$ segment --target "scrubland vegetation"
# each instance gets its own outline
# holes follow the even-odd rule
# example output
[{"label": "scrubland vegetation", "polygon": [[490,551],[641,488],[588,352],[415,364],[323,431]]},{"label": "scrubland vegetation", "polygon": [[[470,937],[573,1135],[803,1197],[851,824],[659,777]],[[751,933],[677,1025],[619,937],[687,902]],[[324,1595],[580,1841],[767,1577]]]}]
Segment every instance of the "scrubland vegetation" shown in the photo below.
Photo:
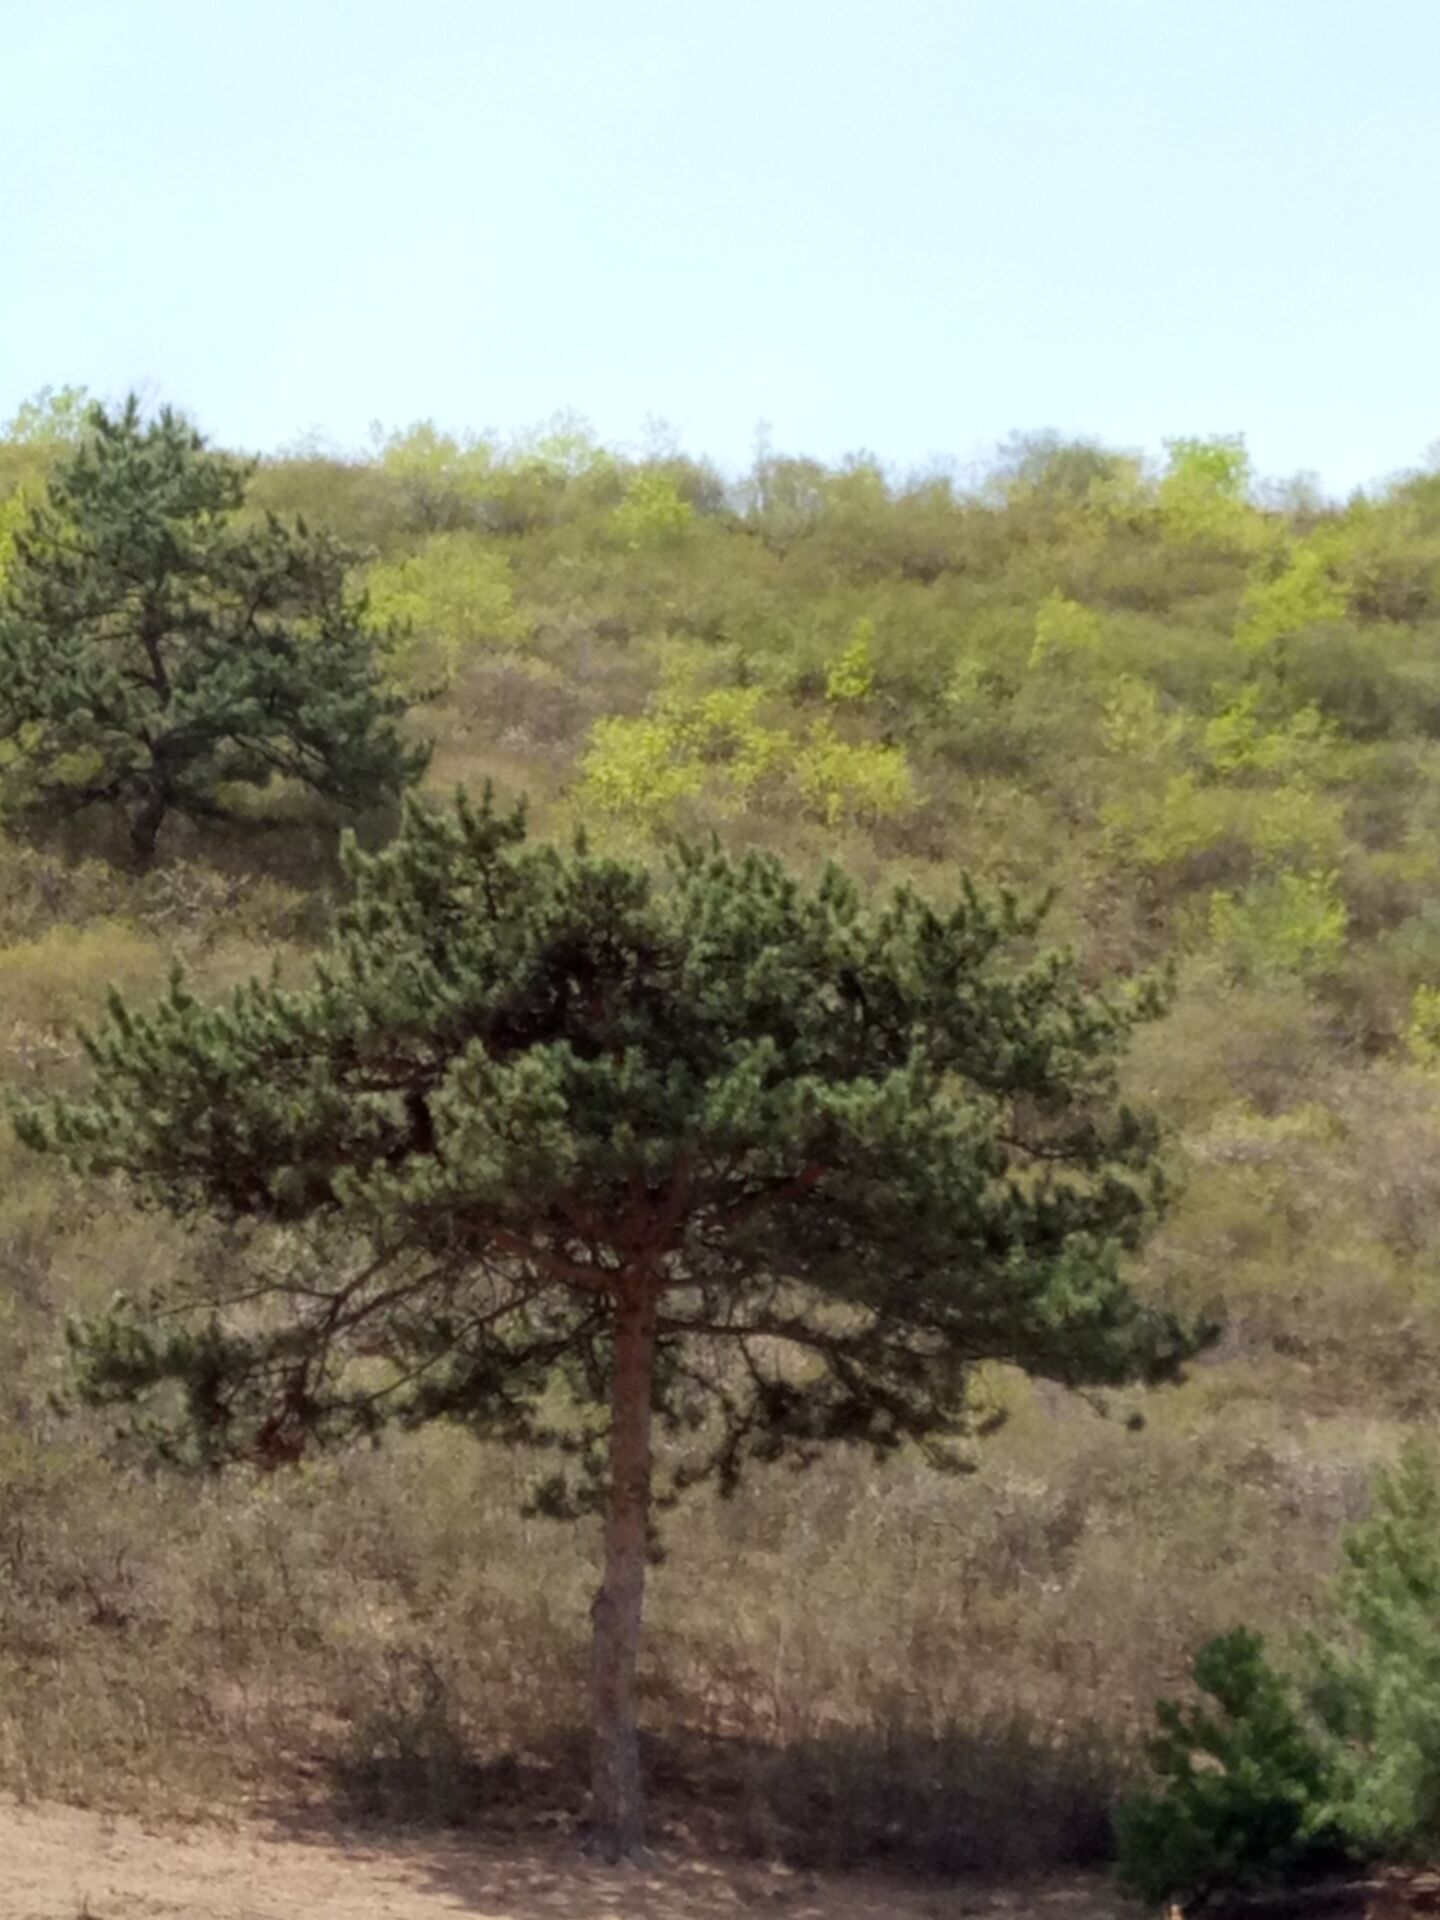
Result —
[{"label": "scrubland vegetation", "polygon": [[[1157,1695],[1182,1691],[1202,1643],[1243,1623],[1283,1650],[1310,1626],[1377,1468],[1428,1422],[1440,1327],[1434,1254],[1440,1187],[1440,477],[1422,472],[1343,506],[1254,480],[1240,442],[1173,442],[1159,467],[1088,444],[1019,440],[975,483],[760,454],[739,481],[668,449],[622,458],[566,422],[517,445],[449,436],[428,424],[380,437],[363,458],[307,446],[259,465],[245,512],[322,528],[355,555],[348,584],[394,632],[385,665],[437,800],[459,784],[529,797],[532,833],[649,861],[675,831],[779,853],[807,878],[833,859],[877,893],[899,881],[948,906],[960,882],[1055,896],[1048,924],[1094,987],[1173,967],[1168,1010],[1138,1029],[1123,1068],[1126,1095],[1160,1119],[1172,1201],[1128,1273],[1155,1309],[1224,1327],[1181,1386],[1090,1401],[997,1367],[978,1386],[1004,1425],[974,1448],[975,1474],[939,1477],[918,1454],[831,1450],[800,1477],[782,1466],[751,1472],[728,1502],[700,1492],[663,1519],[641,1693],[658,1803],[729,1840],[810,1860],[893,1859],[929,1869],[1081,1863],[1106,1857],[1113,1805],[1136,1778]],[[0,1779],[22,1792],[141,1800],[332,1792],[368,1814],[468,1820],[499,1806],[576,1808],[584,1787],[581,1699],[596,1538],[524,1512],[532,1462],[437,1427],[277,1474],[176,1482],[94,1411],[61,1411],[63,1323],[227,1253],[4,1136],[0,1208]],[[0,1073],[20,1095],[83,1089],[88,1068],[75,1036],[116,982],[135,1005],[161,994],[176,956],[202,998],[270,969],[301,979],[345,892],[329,800],[269,787],[220,819],[171,817],[147,868],[126,858],[126,822],[97,806],[26,811],[26,737],[0,759],[14,802],[0,857]],[[0,449],[0,556],[84,422],[74,395],[22,408]]]}]

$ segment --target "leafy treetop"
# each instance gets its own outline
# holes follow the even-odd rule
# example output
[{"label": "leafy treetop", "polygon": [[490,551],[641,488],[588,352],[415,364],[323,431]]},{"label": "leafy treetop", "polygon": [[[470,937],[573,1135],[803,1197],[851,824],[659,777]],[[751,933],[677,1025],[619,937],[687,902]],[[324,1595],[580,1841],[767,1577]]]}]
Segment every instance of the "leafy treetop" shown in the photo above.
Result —
[{"label": "leafy treetop", "polygon": [[977,1365],[1002,1361],[1077,1387],[1170,1377],[1203,1335],[1137,1300],[1119,1270],[1159,1202],[1153,1128],[1114,1104],[1114,1061],[1134,1015],[1086,993],[1065,955],[1029,953],[1039,916],[968,891],[945,913],[903,888],[874,910],[835,869],[805,889],[774,858],[681,848],[661,881],[640,865],[526,844],[524,819],[487,800],[441,816],[411,806],[399,839],[373,856],[348,849],[355,894],[308,989],[253,981],[217,1007],[200,1004],[180,978],[148,1013],[112,999],[109,1021],[89,1042],[94,1091],[21,1109],[22,1136],[87,1168],[126,1175],[142,1196],[173,1211],[259,1226],[251,1254],[190,1296],[198,1322],[126,1307],[79,1338],[90,1394],[126,1403],[178,1385],[182,1418],[167,1427],[171,1449],[275,1462],[382,1426],[448,1418],[486,1436],[558,1448],[571,1465],[545,1492],[556,1511],[604,1505],[607,1567],[596,1616],[597,1809],[617,1847],[639,1834],[632,1685],[652,1492],[651,1413],[679,1437],[674,1479],[732,1486],[748,1459],[809,1458],[826,1441],[857,1441],[884,1455],[909,1440],[938,1462],[975,1427],[970,1386]]},{"label": "leafy treetop", "polygon": [[[489,801],[443,816],[411,807],[400,839],[379,854],[347,853],[356,891],[308,990],[254,981],[221,1006],[202,1006],[178,976],[158,1007],[139,1013],[113,998],[108,1023],[91,1041],[94,1093],[25,1110],[23,1134],[93,1169],[122,1172],[166,1208],[353,1235],[419,1281],[344,1282],[348,1301],[226,1349],[237,1378],[210,1408],[242,1450],[282,1377],[293,1409],[329,1428],[373,1423],[382,1408],[459,1414],[475,1425],[537,1407],[541,1376],[507,1362],[539,1351],[593,1358],[619,1277],[640,1268],[673,1300],[666,1338],[708,1330],[793,1341],[819,1363],[802,1386],[760,1364],[733,1403],[725,1456],[842,1429],[883,1446],[963,1425],[966,1378],[977,1361],[1008,1361],[1078,1386],[1166,1375],[1190,1348],[1182,1328],[1136,1301],[1119,1274],[1118,1255],[1136,1244],[1159,1196],[1152,1127],[1112,1103],[1114,1060],[1134,1015],[1084,993],[1066,956],[1006,957],[1037,932],[1038,916],[967,893],[945,914],[904,888],[874,912],[835,870],[806,891],[773,858],[680,850],[663,885],[633,864],[526,845],[523,815],[498,813]],[[381,1396],[353,1392],[339,1358],[359,1328],[405,1365]],[[461,1310],[467,1300],[509,1300],[514,1324]]]},{"label": "leafy treetop", "polygon": [[347,586],[348,555],[330,538],[271,518],[254,525],[239,520],[249,469],[216,451],[171,410],[146,423],[133,397],[116,415],[92,409],[88,431],[58,463],[46,493],[16,529],[0,607],[0,768],[10,804],[53,812],[109,802],[126,812],[137,860],[149,860],[162,824],[171,812],[211,818],[225,813],[229,789],[289,778],[345,805],[368,806],[395,795],[417,773],[424,756],[403,744],[396,728],[403,706],[380,677],[380,639]]}]

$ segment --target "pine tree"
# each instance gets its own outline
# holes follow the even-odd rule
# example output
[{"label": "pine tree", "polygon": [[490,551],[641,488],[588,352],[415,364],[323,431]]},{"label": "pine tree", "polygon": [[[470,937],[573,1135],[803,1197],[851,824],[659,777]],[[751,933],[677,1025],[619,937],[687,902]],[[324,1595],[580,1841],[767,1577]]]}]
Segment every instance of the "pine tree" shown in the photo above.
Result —
[{"label": "pine tree", "polygon": [[[117,997],[89,1046],[94,1088],[20,1109],[22,1138],[85,1169],[125,1176],[138,1196],[182,1216],[240,1223],[249,1253],[177,1318],[174,1300],[125,1305],[75,1335],[85,1390],[95,1403],[132,1404],[175,1458],[277,1463],[399,1423],[449,1420],[491,1439],[553,1449],[559,1469],[540,1496],[551,1510],[603,1514],[604,1571],[593,1614],[594,1817],[608,1849],[633,1851],[643,1834],[633,1691],[646,1567],[657,1503],[707,1477],[728,1492],[745,1466],[849,1441],[885,1456],[909,1443],[943,1467],[975,1432],[974,1369],[998,1361],[1077,1387],[1170,1378],[1204,1335],[1139,1302],[1119,1271],[1160,1203],[1153,1128],[1115,1103],[1115,1062],[1134,1015],[1084,992],[1067,957],[1035,950],[1040,915],[965,893],[944,913],[904,888],[872,908],[835,869],[806,889],[772,857],[682,848],[659,877],[636,865],[527,843],[523,814],[498,811],[488,797],[443,815],[410,805],[397,841],[373,856],[345,848],[354,893],[307,989],[253,981],[217,1007],[200,1004],[178,975],[157,1007],[136,1012]],[[651,1461],[654,1423],[673,1438],[664,1481]]]},{"label": "pine tree", "polygon": [[380,679],[376,634],[346,584],[348,557],[333,541],[299,526],[239,521],[249,474],[244,464],[211,449],[183,419],[168,410],[146,424],[133,398],[115,415],[92,409],[86,434],[56,469],[46,494],[17,532],[0,602],[0,778],[11,806],[51,814],[108,802],[126,813],[136,862],[148,864],[167,815],[215,818],[225,813],[225,789],[289,777],[346,806],[364,807],[394,796],[418,773],[424,757],[401,742],[396,726],[404,705]]}]

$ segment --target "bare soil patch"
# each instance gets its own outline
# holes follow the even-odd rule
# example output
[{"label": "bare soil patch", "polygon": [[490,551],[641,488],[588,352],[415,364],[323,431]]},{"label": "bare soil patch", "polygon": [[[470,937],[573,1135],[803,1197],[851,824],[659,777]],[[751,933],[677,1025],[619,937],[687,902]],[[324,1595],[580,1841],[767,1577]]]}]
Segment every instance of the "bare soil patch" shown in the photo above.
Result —
[{"label": "bare soil patch", "polygon": [[336,1829],[299,1838],[257,1825],[155,1823],[75,1808],[0,1802],[0,1915],[5,1920],[458,1920],[735,1920],[738,1915],[769,1915],[781,1920],[1057,1920],[1108,1920],[1122,1909],[1101,1882],[1083,1879],[1026,1884],[942,1886],[860,1875],[812,1875],[750,1864],[661,1856],[647,1869],[605,1868],[587,1860],[572,1839],[526,1840],[504,1846],[460,1836],[380,1838]]}]

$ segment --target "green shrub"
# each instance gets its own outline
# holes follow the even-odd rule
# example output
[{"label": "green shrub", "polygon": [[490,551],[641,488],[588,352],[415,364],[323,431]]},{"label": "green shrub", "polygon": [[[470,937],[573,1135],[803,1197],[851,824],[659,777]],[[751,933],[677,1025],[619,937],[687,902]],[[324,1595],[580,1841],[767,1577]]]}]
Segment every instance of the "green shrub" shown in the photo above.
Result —
[{"label": "green shrub", "polygon": [[1394,1469],[1377,1475],[1371,1513],[1344,1538],[1342,1567],[1331,1594],[1335,1640],[1312,1651],[1319,1671],[1312,1693],[1334,1743],[1343,1823],[1357,1848],[1393,1860],[1431,1861],[1440,1849],[1440,1483],[1433,1454],[1418,1441],[1408,1444]]},{"label": "green shrub", "polygon": [[695,516],[693,504],[681,495],[673,480],[662,473],[647,471],[639,474],[631,481],[621,501],[613,510],[611,518],[615,533],[628,548],[635,549],[671,544],[683,538],[692,526]]},{"label": "green shrub", "polygon": [[910,810],[915,801],[913,781],[902,747],[865,741],[853,742],[841,738],[827,721],[814,724],[796,754],[795,779],[807,809],[832,827],[848,820],[874,820],[896,818]]},{"label": "green shrub", "polygon": [[1237,645],[1258,654],[1310,626],[1321,625],[1339,618],[1345,612],[1345,597],[1334,577],[1329,549],[1325,544],[1302,545],[1289,554],[1283,570],[1272,577],[1256,579],[1247,589],[1242,604],[1242,616],[1236,632]]},{"label": "green shrub", "polygon": [[528,625],[516,611],[508,561],[498,546],[471,535],[447,532],[432,535],[418,551],[399,561],[374,567],[366,580],[371,609],[380,620],[397,624],[402,633],[392,653],[396,680],[410,691],[449,686],[468,651],[487,645],[516,647],[528,639]]},{"label": "green shrub", "polygon": [[1029,661],[1032,667],[1041,665],[1053,657],[1094,655],[1099,650],[1101,639],[1101,624],[1095,612],[1053,590],[1040,605],[1035,618],[1034,639]]},{"label": "green shrub", "polygon": [[1156,1708],[1161,1730],[1151,1747],[1151,1762],[1164,1783],[1160,1792],[1136,1794],[1120,1807],[1116,1820],[1118,1874],[1125,1884],[1146,1899],[1203,1898],[1216,1892],[1259,1887],[1337,1862],[1345,1851],[1331,1811],[1331,1766],[1324,1746],[1302,1721],[1289,1684],[1268,1663],[1260,1635],[1241,1628],[1208,1642],[1194,1661],[1194,1682],[1216,1705],[1187,1707],[1165,1700]]},{"label": "green shrub", "polygon": [[1426,1864],[1440,1854],[1440,1479],[1433,1451],[1411,1440],[1392,1469],[1377,1474],[1370,1514],[1343,1537],[1341,1570],[1331,1586],[1325,1628],[1307,1643],[1300,1706],[1291,1684],[1268,1664],[1260,1637],[1244,1628],[1209,1642],[1196,1659],[1193,1677],[1220,1710],[1159,1703],[1161,1731],[1150,1752],[1163,1789],[1131,1797],[1117,1814],[1118,1870],[1124,1883],[1147,1898],[1194,1897],[1282,1882],[1348,1859]]},{"label": "green shrub", "polygon": [[1265,540],[1264,521],[1247,500],[1252,468],[1241,437],[1220,437],[1209,440],[1182,438],[1166,440],[1167,467],[1159,485],[1157,499],[1164,538],[1177,544],[1194,544],[1241,552],[1253,550]]},{"label": "green shrub", "polygon": [[1333,872],[1283,872],[1253,884],[1240,897],[1222,890],[1212,894],[1209,911],[1210,932],[1234,978],[1241,981],[1263,980],[1290,975],[1305,977],[1322,973],[1336,964],[1344,948],[1348,918]]},{"label": "green shrub", "polygon": [[828,699],[840,702],[862,700],[873,691],[875,674],[874,662],[875,623],[872,617],[863,616],[855,623],[849,642],[827,672],[825,692]]}]

